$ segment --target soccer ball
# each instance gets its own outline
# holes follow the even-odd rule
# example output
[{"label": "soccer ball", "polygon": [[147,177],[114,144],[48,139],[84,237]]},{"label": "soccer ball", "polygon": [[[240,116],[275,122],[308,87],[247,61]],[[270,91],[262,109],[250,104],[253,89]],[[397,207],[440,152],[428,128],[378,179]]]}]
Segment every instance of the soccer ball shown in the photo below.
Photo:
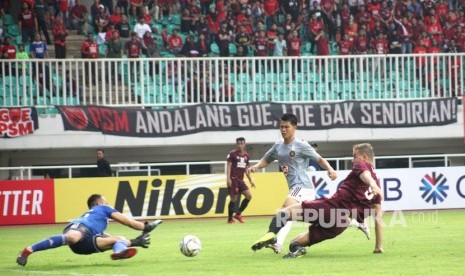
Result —
[{"label": "soccer ball", "polygon": [[188,235],[184,236],[180,243],[179,247],[182,254],[188,257],[192,257],[197,255],[200,252],[201,248],[201,242],[198,237],[197,237],[193,235]]}]

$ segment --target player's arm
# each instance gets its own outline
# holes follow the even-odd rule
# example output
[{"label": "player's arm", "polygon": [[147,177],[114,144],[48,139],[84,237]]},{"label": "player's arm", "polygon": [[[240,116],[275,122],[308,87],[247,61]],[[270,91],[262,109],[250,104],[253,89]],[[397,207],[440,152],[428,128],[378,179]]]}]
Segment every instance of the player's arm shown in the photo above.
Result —
[{"label": "player's arm", "polygon": [[376,237],[375,246],[373,253],[384,253],[383,246],[382,247],[383,238],[382,240],[383,232],[382,212],[381,204],[375,204],[375,233]]},{"label": "player's arm", "polygon": [[332,167],[327,160],[321,157],[320,156],[317,161],[320,167],[328,171],[328,176],[329,176],[331,180],[335,180],[337,178],[337,174],[333,168]]},{"label": "player's arm", "polygon": [[144,230],[145,224],[142,222],[131,219],[119,212],[114,212],[111,214],[111,218],[116,221],[135,230]]},{"label": "player's arm", "polygon": [[359,176],[362,181],[371,188],[373,195],[379,195],[381,200],[383,199],[383,195],[381,190],[379,186],[378,186],[376,182],[373,178],[368,170],[364,170]]},{"label": "player's arm", "polygon": [[258,163],[252,166],[251,166],[246,169],[246,173],[251,173],[256,172],[256,171],[266,167],[269,165],[269,162],[266,160],[262,158]]},{"label": "player's arm", "polygon": [[231,187],[232,183],[231,177],[232,163],[233,162],[227,162],[227,168],[226,172],[227,182],[227,186],[230,187]]},{"label": "player's arm", "polygon": [[247,177],[252,188],[255,188],[256,187],[254,182],[248,169],[248,167],[245,172],[246,176]]}]

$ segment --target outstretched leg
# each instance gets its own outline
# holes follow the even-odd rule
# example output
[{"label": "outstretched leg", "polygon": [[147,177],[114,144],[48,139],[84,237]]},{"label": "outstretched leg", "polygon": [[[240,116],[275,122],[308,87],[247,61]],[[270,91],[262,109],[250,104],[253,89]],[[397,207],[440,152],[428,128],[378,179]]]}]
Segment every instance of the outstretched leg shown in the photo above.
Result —
[{"label": "outstretched leg", "polygon": [[23,249],[19,256],[18,256],[16,261],[18,265],[25,266],[27,263],[28,256],[34,252],[51,249],[65,245],[67,245],[67,239],[65,235],[61,234],[62,235],[56,235],[43,240],[36,243],[28,247]]}]

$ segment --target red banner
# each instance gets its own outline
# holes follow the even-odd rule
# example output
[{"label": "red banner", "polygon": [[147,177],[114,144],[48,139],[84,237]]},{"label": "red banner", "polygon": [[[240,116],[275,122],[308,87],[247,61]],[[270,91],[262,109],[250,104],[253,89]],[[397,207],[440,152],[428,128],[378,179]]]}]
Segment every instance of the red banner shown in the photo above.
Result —
[{"label": "red banner", "polygon": [[26,181],[0,181],[0,225],[36,224],[43,223],[55,223],[55,211],[54,188],[53,180],[28,180]]},{"label": "red banner", "polygon": [[24,108],[0,108],[0,138],[7,138],[18,137],[34,133],[34,130],[38,129],[38,121],[37,112],[34,107],[26,107]]}]

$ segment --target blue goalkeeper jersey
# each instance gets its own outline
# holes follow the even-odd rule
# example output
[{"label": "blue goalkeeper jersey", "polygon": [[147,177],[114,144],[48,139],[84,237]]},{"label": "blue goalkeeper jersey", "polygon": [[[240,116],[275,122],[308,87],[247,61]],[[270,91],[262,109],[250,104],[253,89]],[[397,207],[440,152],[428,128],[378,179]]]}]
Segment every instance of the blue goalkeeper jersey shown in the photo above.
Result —
[{"label": "blue goalkeeper jersey", "polygon": [[107,205],[97,205],[85,213],[80,217],[74,220],[70,223],[80,223],[86,226],[93,235],[102,234],[105,230],[107,228],[108,222],[113,212],[117,212],[117,210]]}]

